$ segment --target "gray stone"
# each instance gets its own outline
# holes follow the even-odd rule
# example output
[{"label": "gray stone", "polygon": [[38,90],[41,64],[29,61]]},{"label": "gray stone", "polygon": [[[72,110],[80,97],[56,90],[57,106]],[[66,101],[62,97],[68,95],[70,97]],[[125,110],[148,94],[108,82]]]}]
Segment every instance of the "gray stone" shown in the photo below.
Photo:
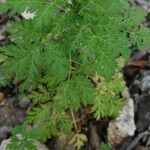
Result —
[{"label": "gray stone", "polygon": [[[46,147],[47,146],[38,141],[35,141],[34,144],[37,148],[37,150],[48,150],[48,148]],[[11,142],[11,138],[3,141],[2,142],[0,146],[0,150],[6,150],[7,145]]]},{"label": "gray stone", "polygon": [[5,106],[7,107],[0,107],[0,127],[5,126],[14,126],[23,122],[25,118],[25,110],[17,108],[9,107]]}]

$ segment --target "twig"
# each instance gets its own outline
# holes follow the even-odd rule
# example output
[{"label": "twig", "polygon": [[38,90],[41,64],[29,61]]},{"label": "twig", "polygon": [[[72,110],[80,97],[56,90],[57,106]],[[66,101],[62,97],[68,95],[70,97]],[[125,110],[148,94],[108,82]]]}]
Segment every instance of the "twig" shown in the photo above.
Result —
[{"label": "twig", "polygon": [[78,130],[75,118],[74,112],[70,109],[71,113],[71,115],[75,129],[77,132]]},{"label": "twig", "polygon": [[146,136],[150,135],[150,132],[148,131],[144,131],[146,132],[141,133],[133,140],[131,144],[130,143],[126,150],[132,150],[143,137]]},{"label": "twig", "polygon": [[[70,80],[71,76],[72,67],[71,62],[72,64],[72,58],[71,53],[70,51],[69,59],[69,63],[70,67],[68,76],[68,80]],[[77,125],[76,122],[74,113],[72,109],[70,108],[72,120],[76,131],[78,131]],[[69,100],[69,104],[70,106],[70,102]]]},{"label": "twig", "polygon": [[89,127],[90,129],[90,141],[92,148],[92,149],[96,150],[100,150],[100,138],[98,134],[96,126],[91,122],[90,123]]}]

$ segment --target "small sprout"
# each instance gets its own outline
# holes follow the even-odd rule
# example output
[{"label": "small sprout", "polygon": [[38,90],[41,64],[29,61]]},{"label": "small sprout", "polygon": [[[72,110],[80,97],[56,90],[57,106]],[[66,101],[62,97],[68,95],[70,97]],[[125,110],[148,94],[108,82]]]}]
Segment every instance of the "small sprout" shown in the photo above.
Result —
[{"label": "small sprout", "polygon": [[80,133],[76,133],[72,138],[69,143],[69,144],[73,144],[77,149],[78,150],[79,150],[83,147],[81,146],[84,146],[84,144],[87,140],[87,138],[85,134]]}]

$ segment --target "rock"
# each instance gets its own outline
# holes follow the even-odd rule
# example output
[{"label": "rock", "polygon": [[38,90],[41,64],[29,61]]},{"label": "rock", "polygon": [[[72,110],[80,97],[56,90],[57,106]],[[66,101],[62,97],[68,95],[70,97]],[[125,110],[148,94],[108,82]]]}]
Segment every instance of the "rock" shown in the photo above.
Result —
[{"label": "rock", "polygon": [[17,100],[18,98],[18,104],[20,108],[27,109],[30,103],[30,100],[24,95],[18,95]]},{"label": "rock", "polygon": [[150,2],[147,0],[134,0],[136,4],[141,6],[146,9],[146,10],[150,12]]},{"label": "rock", "polygon": [[116,147],[121,144],[124,140],[131,136],[133,136],[136,129],[135,123],[134,120],[134,106],[133,99],[129,97],[129,93],[127,89],[125,89],[125,91],[123,95],[126,100],[126,102],[125,106],[124,106],[122,111],[120,113],[119,117],[118,117],[114,120],[109,123],[108,132],[108,139],[109,143],[113,146],[111,147]]},{"label": "rock", "polygon": [[48,150],[48,147],[47,149],[46,145],[43,144],[39,141],[35,141],[34,144],[37,148],[37,150]]},{"label": "rock", "polygon": [[[135,90],[134,85],[135,84],[132,84],[131,89],[133,89],[131,94],[131,95],[135,95],[131,97],[134,97],[135,116],[135,120],[137,128],[137,130],[139,133],[148,130],[148,128],[150,124],[150,100],[149,102],[150,96],[150,73],[149,68],[147,69],[141,69],[138,74],[136,80],[138,80],[139,84],[139,86],[140,90]],[[136,92],[139,91],[138,93]],[[138,96],[135,96],[136,95]]]},{"label": "rock", "polygon": [[0,144],[2,140],[3,142],[3,140],[8,138],[10,136],[11,128],[12,127],[4,126],[0,128]]},{"label": "rock", "polygon": [[0,0],[0,3],[6,3],[6,0]]},{"label": "rock", "polygon": [[16,97],[10,96],[12,97],[9,97],[5,99],[5,103],[1,103],[3,104],[3,106],[11,107],[15,107],[17,102],[17,101]]},{"label": "rock", "polygon": [[[47,146],[38,141],[35,141],[34,144],[37,148],[37,150],[48,150],[48,148],[46,147]],[[7,145],[11,142],[11,138],[8,139],[3,141],[2,142],[0,146],[0,150],[6,150]]]},{"label": "rock", "polygon": [[135,114],[136,118],[135,122],[136,120],[136,123],[138,132],[142,132],[148,130],[148,128],[150,124],[150,95],[141,95],[138,100],[137,103],[137,110]]},{"label": "rock", "polygon": [[131,58],[129,59],[125,65],[122,70],[124,78],[126,82],[126,84],[129,88],[131,85],[135,80],[137,76],[142,69],[145,69],[150,68],[149,63],[149,61],[150,51],[142,51],[142,52],[137,50],[135,51],[133,51],[132,55],[131,53]]},{"label": "rock", "polygon": [[50,150],[52,149],[57,150],[63,150],[61,149],[66,150],[75,150],[74,146],[72,145],[65,144],[69,141],[62,140],[58,138],[56,139],[50,140],[47,145],[48,145],[48,146]]},{"label": "rock", "polygon": [[[4,101],[3,100],[0,104],[2,106],[13,107],[20,108],[26,110],[27,110],[28,106],[29,108],[30,100],[24,95],[18,94],[20,95],[14,96],[10,96],[5,98]],[[1,92],[0,95],[1,97]]]},{"label": "rock", "polygon": [[8,19],[9,18],[7,13],[2,13],[4,14],[0,14],[0,25],[3,25],[7,23]]},{"label": "rock", "polygon": [[141,91],[144,93],[150,94],[150,71],[146,70],[141,70],[140,73],[141,83],[140,81],[141,87]]},{"label": "rock", "polygon": [[17,108],[15,108],[4,106],[6,107],[0,107],[0,127],[5,126],[14,126],[23,122],[25,118],[25,111],[21,109]]},{"label": "rock", "polygon": [[6,150],[7,144],[11,143],[10,142],[10,139],[6,139],[8,140],[3,140],[0,146],[0,150]]},{"label": "rock", "polygon": [[6,37],[2,34],[0,34],[0,41],[4,40],[5,38]]}]

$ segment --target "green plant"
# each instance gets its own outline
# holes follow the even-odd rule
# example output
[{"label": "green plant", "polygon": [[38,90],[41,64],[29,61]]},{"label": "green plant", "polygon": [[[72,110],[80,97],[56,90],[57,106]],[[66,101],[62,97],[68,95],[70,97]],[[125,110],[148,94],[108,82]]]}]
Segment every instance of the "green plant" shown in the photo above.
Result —
[{"label": "green plant", "polygon": [[111,150],[110,146],[106,143],[103,143],[102,141],[101,145],[100,150]]},{"label": "green plant", "polygon": [[[128,58],[128,51],[127,46],[131,43],[136,44],[140,47],[145,48],[150,45],[150,41],[148,36],[150,31],[139,25],[146,15],[145,11],[139,8],[131,8],[128,0],[56,0],[49,1],[39,0],[9,0],[0,6],[0,12],[9,12],[10,15],[21,14],[26,10],[35,14],[34,19],[23,20],[19,22],[10,22],[8,29],[11,33],[10,37],[14,44],[3,47],[0,48],[3,63],[0,65],[1,73],[7,80],[11,81],[16,79],[21,81],[20,88],[21,92],[29,89],[27,88],[32,88],[32,92],[29,97],[36,103],[36,107],[29,111],[26,123],[35,126],[39,134],[38,139],[44,142],[49,138],[63,134],[69,134],[72,129],[76,129],[74,117],[68,114],[72,114],[82,106],[87,106],[91,107],[95,117],[98,119],[109,116],[115,117],[120,109],[122,105],[116,92],[120,92],[116,89],[122,80],[121,78],[113,78],[114,74],[116,74],[117,64],[116,58],[121,54],[124,58]],[[90,79],[96,74],[105,79],[99,83],[96,89]],[[26,129],[19,129],[24,131],[26,134]],[[103,94],[99,91],[105,91]],[[109,111],[110,105],[111,107],[111,111]]]}]

